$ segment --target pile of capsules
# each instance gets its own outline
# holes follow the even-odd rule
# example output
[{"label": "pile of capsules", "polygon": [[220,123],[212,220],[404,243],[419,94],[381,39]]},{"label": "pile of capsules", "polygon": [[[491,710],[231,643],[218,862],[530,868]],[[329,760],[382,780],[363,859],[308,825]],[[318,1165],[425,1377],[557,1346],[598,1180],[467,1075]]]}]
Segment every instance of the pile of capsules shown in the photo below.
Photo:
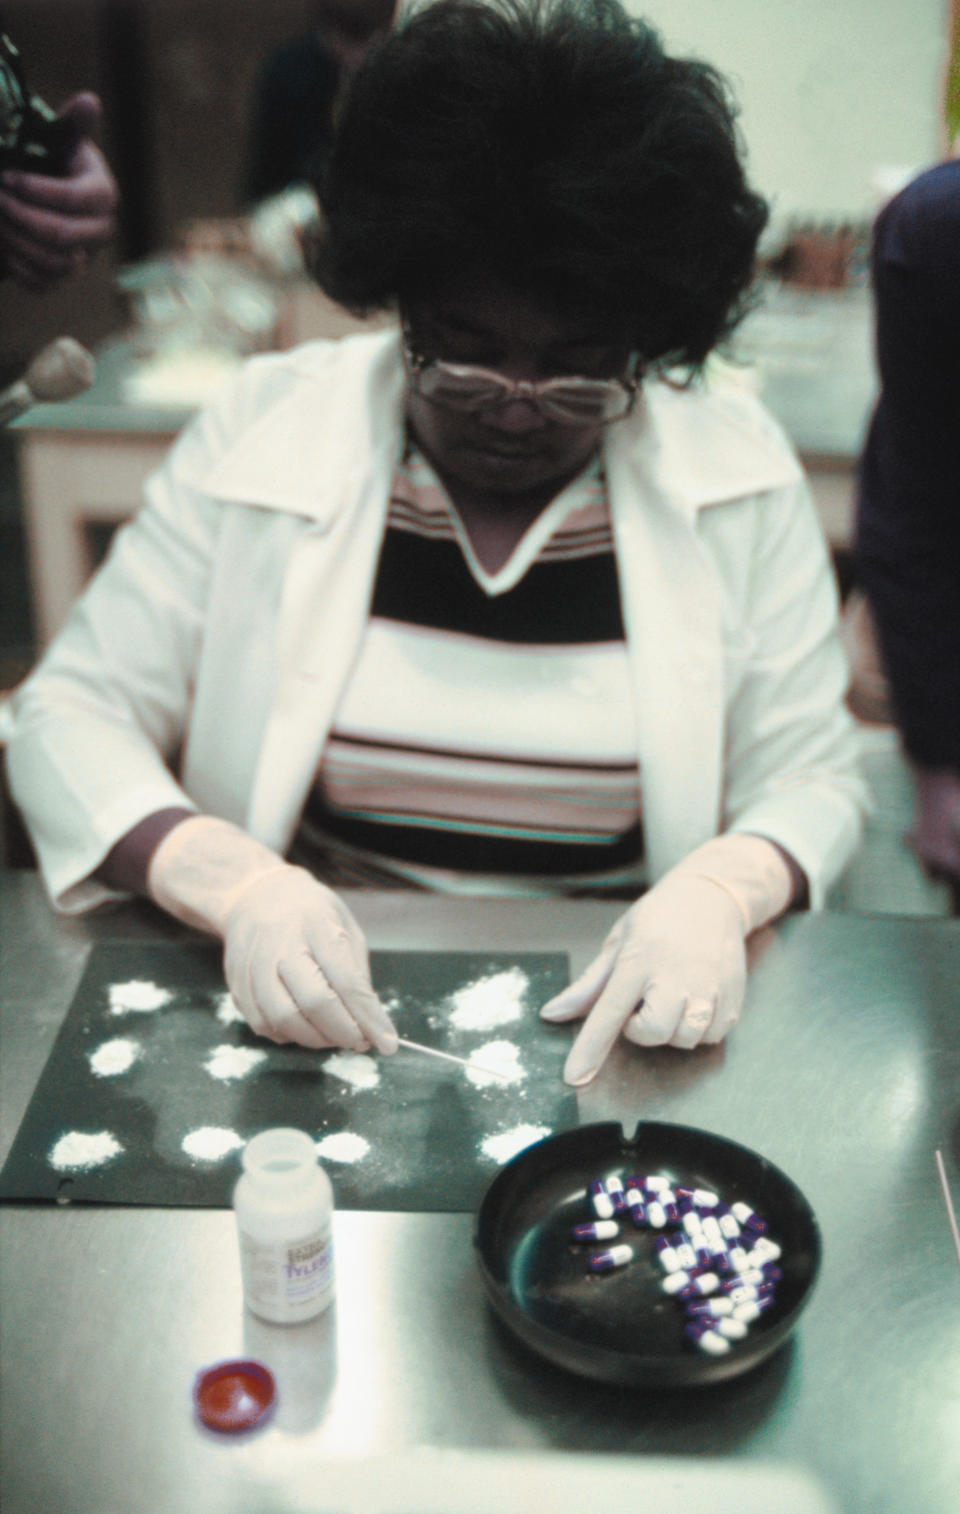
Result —
[{"label": "pile of capsules", "polygon": [[[664,1232],[656,1236],[655,1247],[664,1274],[662,1288],[687,1307],[686,1336],[699,1350],[720,1356],[747,1335],[749,1327],[771,1305],[781,1272],[776,1264],[782,1248],[766,1235],[767,1223],[744,1202],[724,1203],[719,1194],[700,1188],[674,1187],[665,1175],[629,1176],[625,1186],[617,1175],[589,1183],[589,1195],[596,1219],[573,1226],[573,1240],[580,1244],[617,1239],[621,1220],[628,1217],[635,1228]],[[587,1261],[590,1271],[601,1273],[627,1266],[636,1256],[632,1245],[622,1242],[589,1254]]]}]

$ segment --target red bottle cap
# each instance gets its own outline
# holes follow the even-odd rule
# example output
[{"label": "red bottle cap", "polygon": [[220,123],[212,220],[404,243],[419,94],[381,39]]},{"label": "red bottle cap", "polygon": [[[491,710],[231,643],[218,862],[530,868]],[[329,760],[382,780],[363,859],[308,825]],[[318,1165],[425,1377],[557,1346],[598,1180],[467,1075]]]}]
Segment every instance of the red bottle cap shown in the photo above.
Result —
[{"label": "red bottle cap", "polygon": [[272,1373],[261,1363],[251,1360],[225,1361],[201,1371],[194,1382],[193,1397],[198,1416],[205,1425],[216,1431],[232,1433],[248,1430],[261,1423],[273,1406],[276,1395],[276,1385]]}]

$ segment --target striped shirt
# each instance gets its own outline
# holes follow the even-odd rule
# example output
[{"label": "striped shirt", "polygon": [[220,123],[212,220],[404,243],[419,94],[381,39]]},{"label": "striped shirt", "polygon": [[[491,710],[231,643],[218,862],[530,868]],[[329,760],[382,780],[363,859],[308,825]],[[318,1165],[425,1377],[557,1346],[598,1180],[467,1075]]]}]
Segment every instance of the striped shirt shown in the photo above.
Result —
[{"label": "striped shirt", "polygon": [[465,892],[637,892],[643,878],[641,816],[634,713],[604,477],[596,461],[535,519],[500,570],[489,574],[478,560],[454,505],[424,458],[412,451],[395,474],[367,630],[332,728],[291,854],[335,886],[399,885]]}]

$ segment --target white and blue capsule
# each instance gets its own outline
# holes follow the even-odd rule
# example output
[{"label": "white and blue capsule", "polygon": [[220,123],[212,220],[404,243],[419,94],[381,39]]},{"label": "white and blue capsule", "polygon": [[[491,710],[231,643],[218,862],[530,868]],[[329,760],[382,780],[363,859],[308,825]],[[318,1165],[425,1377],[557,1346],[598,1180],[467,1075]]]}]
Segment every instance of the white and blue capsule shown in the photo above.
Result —
[{"label": "white and blue capsule", "polygon": [[764,1233],[767,1228],[766,1222],[745,1202],[739,1201],[730,1206],[734,1217],[740,1222],[741,1226],[758,1234]]},{"label": "white and blue capsule", "polygon": [[646,1209],[643,1190],[638,1179],[630,1176],[627,1181],[625,1192],[625,1199],[632,1223],[637,1229],[646,1224]]},{"label": "white and blue capsule", "polygon": [[667,1236],[661,1236],[656,1239],[655,1245],[660,1263],[667,1273],[676,1273],[683,1270],[681,1262],[676,1250]]},{"label": "white and blue capsule", "polygon": [[598,1272],[604,1272],[624,1267],[633,1260],[634,1254],[633,1248],[626,1244],[620,1244],[608,1249],[591,1254],[588,1259],[588,1265],[591,1271]]},{"label": "white and blue capsule", "polygon": [[606,1241],[614,1238],[619,1235],[619,1226],[614,1219],[579,1223],[573,1226],[572,1235],[574,1240],[580,1242]]},{"label": "white and blue capsule", "polygon": [[720,1280],[716,1273],[711,1272],[693,1274],[688,1288],[680,1293],[681,1298],[692,1298],[712,1294],[720,1288]]},{"label": "white and blue capsule", "polygon": [[621,1214],[625,1212],[627,1206],[623,1184],[618,1175],[612,1175],[607,1178],[605,1186],[612,1202],[615,1214]]},{"label": "white and blue capsule", "polygon": [[590,1182],[589,1187],[590,1200],[595,1214],[600,1220],[608,1220],[613,1218],[615,1212],[612,1199],[603,1182],[598,1179]]},{"label": "white and blue capsule", "polygon": [[712,1323],[696,1321],[692,1321],[684,1327],[686,1336],[701,1350],[709,1354],[717,1356],[727,1353],[731,1348],[730,1342],[713,1327]]}]

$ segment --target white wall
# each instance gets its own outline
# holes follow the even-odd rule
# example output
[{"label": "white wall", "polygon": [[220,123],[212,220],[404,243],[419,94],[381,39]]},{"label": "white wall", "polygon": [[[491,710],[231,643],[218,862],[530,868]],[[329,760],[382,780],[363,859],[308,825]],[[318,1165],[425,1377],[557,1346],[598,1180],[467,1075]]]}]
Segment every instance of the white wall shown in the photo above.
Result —
[{"label": "white wall", "polygon": [[942,81],[947,52],[949,0],[626,0],[629,8],[659,29],[669,52],[708,60],[729,77],[742,108],[740,122],[747,144],[750,177],[759,190],[772,199],[777,222],[793,214],[820,220],[870,217],[881,199],[873,179],[887,164],[919,169],[942,157],[941,116]]}]

